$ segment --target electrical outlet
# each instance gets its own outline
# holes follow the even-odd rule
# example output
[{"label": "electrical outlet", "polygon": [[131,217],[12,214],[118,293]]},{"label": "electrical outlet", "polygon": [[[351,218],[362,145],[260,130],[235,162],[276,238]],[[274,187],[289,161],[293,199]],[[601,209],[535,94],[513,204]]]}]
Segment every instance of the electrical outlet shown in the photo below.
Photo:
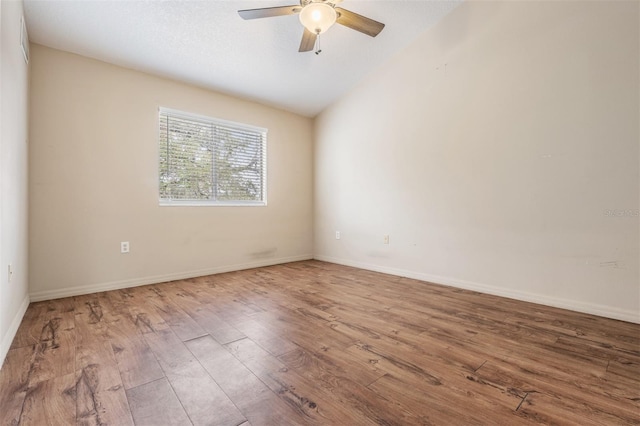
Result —
[{"label": "electrical outlet", "polygon": [[130,245],[129,242],[121,242],[121,253],[129,253],[130,249]]},{"label": "electrical outlet", "polygon": [[340,240],[341,237],[340,232],[341,231],[336,231],[335,236],[336,240]]},{"label": "electrical outlet", "polygon": [[383,240],[384,244],[389,244],[389,235],[384,235]]}]

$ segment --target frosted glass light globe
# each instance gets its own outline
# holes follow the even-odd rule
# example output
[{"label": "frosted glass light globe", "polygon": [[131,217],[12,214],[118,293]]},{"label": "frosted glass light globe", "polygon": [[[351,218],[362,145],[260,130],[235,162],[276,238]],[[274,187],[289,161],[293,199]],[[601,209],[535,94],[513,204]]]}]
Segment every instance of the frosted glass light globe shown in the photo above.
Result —
[{"label": "frosted glass light globe", "polygon": [[337,14],[333,7],[325,3],[313,2],[304,7],[299,14],[300,23],[311,32],[315,34],[319,34],[323,33],[331,27],[336,22]]}]

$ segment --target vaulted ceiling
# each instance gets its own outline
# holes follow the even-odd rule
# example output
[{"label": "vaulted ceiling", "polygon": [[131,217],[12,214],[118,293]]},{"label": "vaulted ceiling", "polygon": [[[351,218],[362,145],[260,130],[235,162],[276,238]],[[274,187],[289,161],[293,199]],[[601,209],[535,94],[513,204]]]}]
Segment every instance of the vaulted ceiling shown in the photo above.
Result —
[{"label": "vaulted ceiling", "polygon": [[338,6],[387,24],[384,29],[375,39],[341,25],[335,25],[321,37],[322,54],[298,53],[303,28],[296,15],[253,20],[242,20],[236,10],[297,4],[295,0],[187,1],[134,0],[124,1],[92,0],[25,0],[24,5],[29,37],[32,42],[130,68],[190,83],[221,92],[253,100],[307,116],[314,116],[349,90],[370,71],[407,45],[457,6],[461,1],[398,0],[392,1],[345,0]]}]

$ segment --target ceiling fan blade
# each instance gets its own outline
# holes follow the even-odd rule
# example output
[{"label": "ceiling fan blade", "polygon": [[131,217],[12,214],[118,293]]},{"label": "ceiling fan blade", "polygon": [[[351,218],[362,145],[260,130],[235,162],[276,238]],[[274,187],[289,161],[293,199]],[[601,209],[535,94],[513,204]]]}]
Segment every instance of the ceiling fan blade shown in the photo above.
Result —
[{"label": "ceiling fan blade", "polygon": [[287,6],[264,8],[255,9],[239,10],[238,12],[241,17],[246,20],[253,19],[264,18],[297,14],[302,9],[300,5],[291,5]]},{"label": "ceiling fan blade", "polygon": [[314,48],[317,37],[317,34],[312,33],[308,29],[304,28],[304,32],[302,38],[299,50],[299,52],[307,52],[313,50]]},{"label": "ceiling fan blade", "polygon": [[338,23],[345,26],[373,37],[377,36],[385,26],[385,24],[376,21],[345,9],[336,7],[335,9],[339,16],[336,21]]}]

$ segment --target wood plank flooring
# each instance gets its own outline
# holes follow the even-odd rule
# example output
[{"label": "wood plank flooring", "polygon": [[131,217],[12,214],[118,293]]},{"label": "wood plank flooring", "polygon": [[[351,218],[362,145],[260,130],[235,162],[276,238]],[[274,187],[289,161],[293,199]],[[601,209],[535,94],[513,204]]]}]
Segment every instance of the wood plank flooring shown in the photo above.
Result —
[{"label": "wood plank flooring", "polygon": [[31,304],[0,372],[0,425],[338,425],[564,424],[605,425],[640,424],[640,325],[622,322],[318,261],[307,261]]}]

